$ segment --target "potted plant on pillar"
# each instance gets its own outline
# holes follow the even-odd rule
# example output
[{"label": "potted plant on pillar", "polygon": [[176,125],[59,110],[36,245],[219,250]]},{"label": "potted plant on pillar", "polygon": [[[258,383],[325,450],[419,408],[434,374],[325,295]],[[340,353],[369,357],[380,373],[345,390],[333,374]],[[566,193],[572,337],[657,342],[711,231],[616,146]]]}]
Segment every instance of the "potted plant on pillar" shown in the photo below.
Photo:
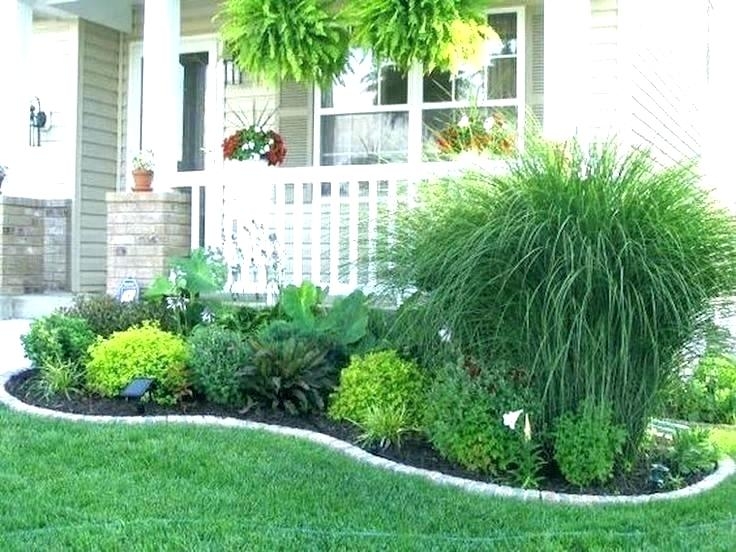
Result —
[{"label": "potted plant on pillar", "polygon": [[132,158],[132,172],[134,180],[134,184],[133,191],[138,192],[148,192],[152,191],[152,182],[154,173],[153,168],[154,168],[153,153],[151,150],[141,150]]}]

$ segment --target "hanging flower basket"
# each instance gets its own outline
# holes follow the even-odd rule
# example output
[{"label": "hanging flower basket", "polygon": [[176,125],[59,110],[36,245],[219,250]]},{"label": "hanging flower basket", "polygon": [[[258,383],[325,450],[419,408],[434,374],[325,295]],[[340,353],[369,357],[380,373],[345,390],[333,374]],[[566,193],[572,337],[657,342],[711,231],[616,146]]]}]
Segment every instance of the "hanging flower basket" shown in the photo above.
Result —
[{"label": "hanging flower basket", "polygon": [[376,58],[393,62],[403,71],[407,71],[417,62],[422,64],[426,74],[436,69],[457,72],[460,65],[467,62],[482,66],[488,41],[498,38],[497,34],[485,24],[485,11],[488,7],[488,0],[408,0],[400,2],[393,0],[352,0],[348,9],[354,25],[354,39],[357,45],[372,50]]},{"label": "hanging flower basket", "polygon": [[284,80],[292,80],[298,83],[328,85],[342,73],[347,65],[349,50],[349,36],[348,25],[341,12],[335,7],[336,3],[328,0],[225,0],[216,20],[221,23],[220,32],[226,49],[238,66],[257,80],[272,84],[278,84]]}]

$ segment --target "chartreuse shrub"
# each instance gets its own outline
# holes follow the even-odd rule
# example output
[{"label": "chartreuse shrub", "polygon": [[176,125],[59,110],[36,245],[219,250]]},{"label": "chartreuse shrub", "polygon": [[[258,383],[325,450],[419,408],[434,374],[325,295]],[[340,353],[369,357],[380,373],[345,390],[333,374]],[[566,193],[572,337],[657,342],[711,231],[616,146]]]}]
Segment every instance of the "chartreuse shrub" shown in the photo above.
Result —
[{"label": "chartreuse shrub", "polygon": [[[395,350],[387,350],[353,357],[349,365],[341,371],[338,390],[331,397],[328,413],[331,418],[338,420],[348,420],[358,425],[371,427],[396,425],[396,420],[402,420],[406,428],[417,426],[420,419],[424,392],[426,386],[424,376],[418,366],[411,361],[400,358]],[[393,418],[394,422],[389,422],[387,418]]]},{"label": "chartreuse shrub", "polygon": [[414,308],[406,310],[414,327],[411,337],[428,358],[442,346],[436,333],[445,326],[451,331],[453,345],[480,358],[503,359],[529,370],[532,390],[540,407],[539,428],[548,435],[559,416],[573,412],[589,396],[611,407],[611,423],[627,428],[626,453],[634,453],[664,385],[678,373],[677,355],[705,322],[712,298],[733,295],[736,285],[736,223],[730,214],[715,206],[688,165],[659,169],[644,151],[620,155],[612,145],[595,145],[586,150],[577,145],[536,144],[529,139],[525,153],[510,162],[508,175],[472,173],[425,186],[416,208],[404,211],[397,222],[391,249],[384,252],[382,275],[391,292],[415,292]]},{"label": "chartreuse shrub", "polygon": [[594,483],[604,483],[612,477],[615,461],[622,451],[622,446],[626,438],[626,432],[624,428],[613,423],[610,408],[606,405],[599,406],[590,401],[585,401],[575,413],[566,413],[557,420],[554,436],[554,457],[561,472],[567,481],[581,487]]},{"label": "chartreuse shrub", "polygon": [[523,410],[532,420],[536,419],[522,381],[513,376],[513,371],[502,365],[483,367],[468,359],[464,359],[456,365],[449,364],[437,371],[427,393],[423,421],[424,429],[429,440],[442,456],[472,471],[499,476],[509,476],[517,482],[513,475],[517,470],[521,477],[517,483],[535,487],[541,460],[533,443],[526,441],[523,435],[523,420],[517,420],[513,428],[504,425],[504,414],[517,410]]},{"label": "chartreuse shrub", "polygon": [[674,380],[667,390],[665,400],[664,415],[690,421],[729,424],[736,424],[736,358],[728,354],[708,354],[699,361],[692,374],[682,376]]},{"label": "chartreuse shrub", "polygon": [[244,391],[251,404],[259,403],[274,409],[283,409],[292,414],[324,410],[326,397],[333,389],[336,383],[336,366],[330,359],[330,354],[334,347],[333,342],[322,333],[305,329],[293,323],[282,321],[275,321],[258,331],[248,342],[252,351],[249,363],[240,371]]},{"label": "chartreuse shrub", "polygon": [[250,359],[250,349],[243,335],[239,332],[219,327],[215,325],[196,327],[188,339],[189,349],[189,366],[191,370],[192,384],[194,390],[203,394],[208,401],[227,406],[240,406],[243,401],[243,395],[240,372]]},{"label": "chartreuse shrub", "polygon": [[142,326],[115,333],[108,339],[101,339],[90,348],[90,359],[86,367],[86,380],[88,389],[105,397],[116,397],[133,378],[144,377],[152,378],[156,381],[152,393],[153,400],[160,403],[173,403],[185,394],[189,385],[189,375],[186,368],[188,353],[185,341],[176,335],[166,332],[149,323],[144,323]]},{"label": "chartreuse shrub", "polygon": [[86,321],[81,318],[55,313],[35,320],[30,326],[29,333],[21,337],[26,356],[30,359],[33,365],[40,368],[51,361],[72,366],[81,367],[87,359],[87,349],[95,341],[95,335]]}]

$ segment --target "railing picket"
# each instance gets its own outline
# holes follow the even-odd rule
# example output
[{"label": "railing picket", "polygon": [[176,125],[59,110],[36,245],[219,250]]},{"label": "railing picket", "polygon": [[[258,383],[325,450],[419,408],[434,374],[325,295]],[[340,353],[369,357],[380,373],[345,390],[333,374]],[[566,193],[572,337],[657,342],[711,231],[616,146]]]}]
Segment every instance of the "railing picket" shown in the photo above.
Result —
[{"label": "railing picket", "polygon": [[348,249],[349,273],[349,285],[351,289],[355,289],[358,285],[358,250],[359,210],[360,201],[359,188],[359,182],[356,178],[349,182],[348,197],[349,204]]}]

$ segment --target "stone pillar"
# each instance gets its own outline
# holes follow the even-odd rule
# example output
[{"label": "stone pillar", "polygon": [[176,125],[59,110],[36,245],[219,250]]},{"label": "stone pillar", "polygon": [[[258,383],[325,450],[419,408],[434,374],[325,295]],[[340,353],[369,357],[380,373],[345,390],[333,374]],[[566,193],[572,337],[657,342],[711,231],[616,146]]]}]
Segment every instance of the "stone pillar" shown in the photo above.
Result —
[{"label": "stone pillar", "polygon": [[71,200],[44,200],[43,205],[43,268],[43,283],[45,291],[67,291],[71,289],[70,273],[71,247]]},{"label": "stone pillar", "polygon": [[591,44],[591,0],[544,0],[544,134],[547,139],[565,141],[585,130],[587,116],[590,100],[590,72],[589,55]]},{"label": "stone pillar", "polygon": [[111,192],[107,194],[107,292],[115,295],[122,280],[126,278],[135,278],[141,287],[147,287],[154,278],[167,272],[171,257],[185,256],[190,252],[191,238],[191,204],[188,196],[178,192],[128,193]]},{"label": "stone pillar", "polygon": [[43,209],[41,201],[32,199],[7,197],[3,196],[0,199],[0,220],[2,224],[0,239],[0,293],[7,294],[43,293]]},{"label": "stone pillar", "polygon": [[181,17],[180,0],[146,0],[144,8],[143,67],[143,87],[142,140],[143,148],[152,150],[155,158],[155,179],[153,185],[157,191],[162,191],[169,187],[177,170],[177,163],[181,156],[182,135],[181,124],[181,108],[182,86],[181,67],[179,62]]}]

